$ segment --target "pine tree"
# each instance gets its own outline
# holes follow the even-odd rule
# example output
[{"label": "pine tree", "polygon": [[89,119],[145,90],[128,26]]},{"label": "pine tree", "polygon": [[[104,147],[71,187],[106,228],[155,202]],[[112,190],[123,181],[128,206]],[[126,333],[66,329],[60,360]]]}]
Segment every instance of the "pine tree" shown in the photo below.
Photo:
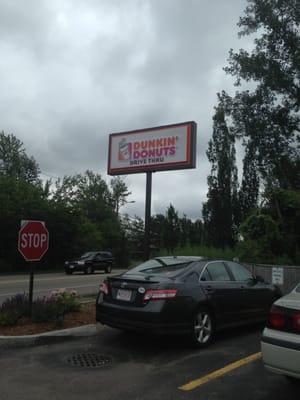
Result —
[{"label": "pine tree", "polygon": [[203,206],[203,216],[209,244],[218,247],[234,246],[235,238],[235,226],[237,202],[237,191],[238,187],[237,170],[235,160],[235,142],[234,137],[228,129],[225,119],[225,114],[223,108],[219,106],[216,110],[213,120],[213,131],[212,138],[209,142],[207,153],[207,157],[211,164],[211,173],[208,177],[208,200]]},{"label": "pine tree", "polygon": [[255,150],[252,145],[254,143],[250,140],[246,146],[246,150],[245,155],[243,162],[243,174],[241,186],[239,193],[240,215],[239,221],[243,221],[253,209],[257,208],[258,204],[259,188],[259,184],[260,184],[256,157]]}]

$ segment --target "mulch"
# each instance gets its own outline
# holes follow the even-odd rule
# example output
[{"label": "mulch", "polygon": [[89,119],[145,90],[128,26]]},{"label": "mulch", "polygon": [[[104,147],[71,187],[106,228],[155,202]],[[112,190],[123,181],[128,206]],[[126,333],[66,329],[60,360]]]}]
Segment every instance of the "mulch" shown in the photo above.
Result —
[{"label": "mulch", "polygon": [[89,324],[95,324],[95,303],[88,303],[82,305],[80,312],[73,312],[65,315],[64,318],[63,324],[58,326],[55,322],[41,323],[32,323],[29,318],[21,318],[15,326],[1,327],[0,325],[0,336],[15,336],[30,335],[53,331],[54,330],[64,329],[76,327]]}]

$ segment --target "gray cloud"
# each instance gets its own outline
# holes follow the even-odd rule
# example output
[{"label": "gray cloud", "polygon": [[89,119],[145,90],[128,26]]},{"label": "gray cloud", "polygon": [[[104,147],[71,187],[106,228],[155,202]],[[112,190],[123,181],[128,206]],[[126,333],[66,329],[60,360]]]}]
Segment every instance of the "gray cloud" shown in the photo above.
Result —
[{"label": "gray cloud", "polygon": [[[158,173],[153,175],[153,212],[165,212],[166,207],[171,203],[182,213],[192,218],[199,217],[207,189],[206,180],[210,167],[205,154],[207,144],[212,132],[212,118],[217,92],[223,89],[233,91],[232,81],[223,71],[230,47],[244,47],[249,44],[246,40],[238,42],[236,23],[246,5],[246,0],[230,0],[223,2],[216,0],[128,0],[124,1],[118,0],[87,0],[83,2],[76,0],[28,0],[24,2],[5,0],[0,2],[0,86],[1,94],[0,111],[1,129],[8,133],[12,132],[23,141],[28,153],[34,156],[45,175],[62,176],[91,169],[100,173],[109,181],[110,177],[106,176],[108,141],[108,133],[142,128],[190,120],[195,120],[198,125],[197,169]],[[145,177],[141,175],[129,175],[126,179],[135,202],[122,210],[144,216]]]}]

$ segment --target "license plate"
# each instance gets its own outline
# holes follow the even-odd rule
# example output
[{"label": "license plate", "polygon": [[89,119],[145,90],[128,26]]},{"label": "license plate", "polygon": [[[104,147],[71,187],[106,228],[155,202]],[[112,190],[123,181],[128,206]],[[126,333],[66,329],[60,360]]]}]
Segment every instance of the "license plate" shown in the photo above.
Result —
[{"label": "license plate", "polygon": [[132,290],[131,292],[131,290],[118,289],[116,298],[119,300],[128,301],[132,300],[131,299]]}]

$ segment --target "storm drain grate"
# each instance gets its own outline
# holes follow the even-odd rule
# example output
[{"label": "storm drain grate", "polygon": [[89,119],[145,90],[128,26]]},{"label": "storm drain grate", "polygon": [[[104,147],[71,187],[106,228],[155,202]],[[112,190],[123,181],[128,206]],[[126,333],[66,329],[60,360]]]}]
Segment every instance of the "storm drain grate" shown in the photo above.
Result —
[{"label": "storm drain grate", "polygon": [[77,367],[88,368],[96,368],[106,366],[111,364],[112,362],[112,358],[108,356],[92,353],[82,353],[78,354],[72,355],[66,357],[65,360],[69,365]]}]

